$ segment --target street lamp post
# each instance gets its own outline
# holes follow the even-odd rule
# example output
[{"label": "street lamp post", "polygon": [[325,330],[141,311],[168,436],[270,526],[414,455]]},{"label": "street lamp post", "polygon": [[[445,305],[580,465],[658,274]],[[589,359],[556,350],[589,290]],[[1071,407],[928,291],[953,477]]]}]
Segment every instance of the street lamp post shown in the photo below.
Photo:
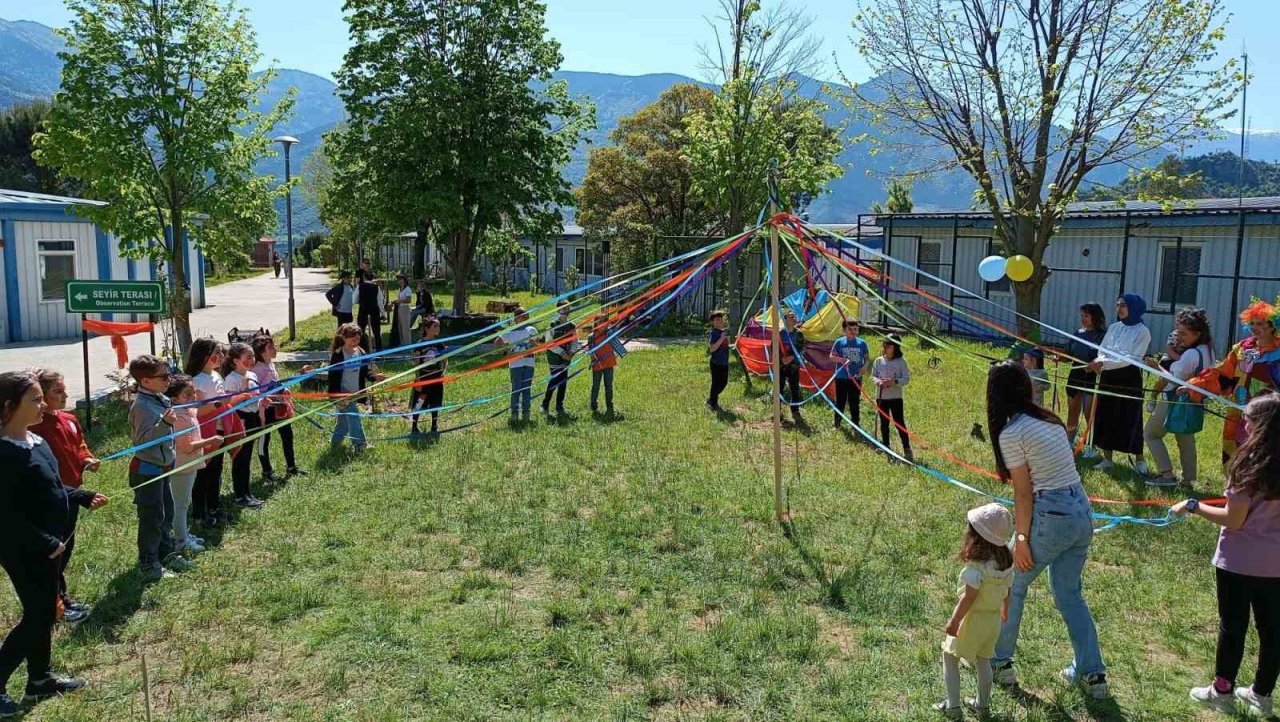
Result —
[{"label": "street lamp post", "polygon": [[286,273],[288,281],[288,308],[289,338],[292,342],[296,337],[296,322],[294,292],[293,261],[292,206],[291,171],[290,153],[292,146],[300,142],[296,137],[284,135],[275,138],[274,142],[280,143],[284,148],[286,181],[287,192],[286,199],[286,222],[287,244]]}]

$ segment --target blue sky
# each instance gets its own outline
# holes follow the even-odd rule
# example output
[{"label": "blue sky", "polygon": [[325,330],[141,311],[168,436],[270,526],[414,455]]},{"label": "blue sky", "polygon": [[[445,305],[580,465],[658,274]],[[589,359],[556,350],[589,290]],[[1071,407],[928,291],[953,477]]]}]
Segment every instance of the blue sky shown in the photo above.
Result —
[{"label": "blue sky", "polygon": [[[547,0],[550,32],[562,43],[566,69],[627,74],[670,72],[701,78],[699,46],[713,37],[705,19],[717,11],[716,0]],[[283,67],[295,68],[331,77],[339,65],[348,43],[341,0],[238,0],[251,14],[265,58]],[[1234,55],[1247,46],[1254,82],[1250,89],[1250,128],[1280,130],[1280,47],[1270,35],[1280,23],[1280,0],[1223,0],[1232,14],[1224,50]],[[803,4],[815,20],[815,32],[823,39],[827,78],[835,78],[837,64],[854,80],[865,79],[867,72],[849,42],[850,21],[857,7],[855,0],[806,0]],[[0,18],[32,20],[55,26],[64,25],[70,17],[61,0],[0,0]]]}]

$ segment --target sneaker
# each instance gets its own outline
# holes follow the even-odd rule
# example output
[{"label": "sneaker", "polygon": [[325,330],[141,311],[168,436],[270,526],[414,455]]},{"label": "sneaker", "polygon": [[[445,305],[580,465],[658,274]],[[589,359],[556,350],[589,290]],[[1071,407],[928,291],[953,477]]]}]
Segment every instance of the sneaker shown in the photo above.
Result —
[{"label": "sneaker", "polygon": [[205,539],[192,534],[188,533],[187,539],[189,542],[193,542],[202,546],[206,544],[206,540]]},{"label": "sneaker", "polygon": [[1094,470],[1100,471],[1109,472],[1115,469],[1115,465],[1111,460],[1104,460],[1094,466]]},{"label": "sneaker", "polygon": [[1151,474],[1149,466],[1145,459],[1143,460],[1139,460],[1133,467],[1136,473],[1144,477],[1150,477]]},{"label": "sneaker", "polygon": [[22,709],[13,699],[6,694],[0,692],[0,719],[7,719],[17,717],[22,714]]},{"label": "sneaker", "polygon": [[67,677],[61,677],[54,675],[40,682],[33,684],[28,682],[23,699],[24,704],[33,704],[47,698],[80,690],[87,686],[87,682],[82,679]]},{"label": "sneaker", "polygon": [[286,478],[297,476],[306,476],[307,472],[300,468],[292,467],[286,470]]},{"label": "sneaker", "polygon": [[176,545],[176,551],[181,552],[190,552],[188,553],[196,554],[204,552],[206,549],[203,545],[189,538]]},{"label": "sneaker", "polygon": [[952,720],[963,720],[963,707],[949,707],[946,701],[933,704],[933,709],[942,715],[945,719]]},{"label": "sneaker", "polygon": [[915,463],[915,458],[912,450],[908,449],[903,452],[904,458],[910,463]]},{"label": "sneaker", "polygon": [[1234,696],[1238,703],[1243,706],[1246,712],[1262,719],[1268,719],[1273,713],[1273,706],[1272,697],[1257,695],[1251,686],[1246,687],[1235,687]]},{"label": "sneaker", "polygon": [[143,581],[149,583],[157,582],[163,579],[176,577],[176,573],[158,565],[154,567],[139,569],[139,573]]},{"label": "sneaker", "polygon": [[88,612],[92,609],[90,606],[77,601],[69,597],[63,597],[63,606],[64,610],[74,610]]},{"label": "sneaker", "polygon": [[983,718],[991,712],[989,706],[980,705],[977,698],[966,698],[964,704],[978,716]]},{"label": "sneaker", "polygon": [[167,558],[163,565],[164,569],[174,572],[182,572],[189,571],[194,566],[190,561],[175,553]]},{"label": "sneaker", "polygon": [[1086,447],[1081,454],[1081,458],[1093,460],[1099,457],[1099,452],[1095,448],[1091,447]]},{"label": "sneaker", "polygon": [[1160,488],[1170,488],[1178,486],[1178,479],[1173,476],[1160,475],[1146,479],[1145,483],[1149,486]]},{"label": "sneaker", "polygon": [[1192,688],[1189,693],[1190,699],[1195,702],[1225,714],[1232,714],[1235,710],[1235,697],[1231,692],[1225,693],[1218,692],[1214,684],[1203,687]]},{"label": "sneaker", "polygon": [[1074,667],[1067,667],[1060,672],[1060,677],[1070,685],[1080,685],[1085,692],[1094,699],[1098,700],[1109,699],[1111,695],[1105,674],[1101,673],[1090,675],[1082,679],[1078,679]]},{"label": "sneaker", "polygon": [[1013,662],[1008,662],[1003,665],[998,667],[993,667],[993,682],[1004,687],[1018,687],[1018,681],[1016,671]]},{"label": "sneaker", "polygon": [[83,621],[88,618],[89,614],[88,610],[84,609],[64,608],[64,612],[61,621],[70,624],[75,624]]},{"label": "sneaker", "polygon": [[[236,504],[244,508],[251,509],[257,509],[263,507],[263,502],[251,496],[236,497]],[[356,447],[357,451],[362,450],[362,447]]]}]

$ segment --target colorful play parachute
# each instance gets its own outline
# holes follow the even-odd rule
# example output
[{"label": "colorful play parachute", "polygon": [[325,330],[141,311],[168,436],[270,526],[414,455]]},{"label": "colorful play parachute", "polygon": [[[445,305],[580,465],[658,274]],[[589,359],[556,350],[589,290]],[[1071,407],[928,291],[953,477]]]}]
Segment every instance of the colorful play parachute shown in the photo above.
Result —
[{"label": "colorful play parachute", "polygon": [[[795,313],[799,329],[805,340],[805,362],[800,371],[801,385],[811,391],[827,388],[834,369],[834,363],[828,359],[831,344],[842,335],[842,321],[847,318],[857,319],[860,308],[858,297],[840,293],[830,294],[824,289],[813,293],[803,288],[780,300],[783,310]],[[772,307],[749,321],[736,346],[745,368],[755,376],[768,376],[770,364],[769,358],[770,340],[769,332],[775,313]]]}]

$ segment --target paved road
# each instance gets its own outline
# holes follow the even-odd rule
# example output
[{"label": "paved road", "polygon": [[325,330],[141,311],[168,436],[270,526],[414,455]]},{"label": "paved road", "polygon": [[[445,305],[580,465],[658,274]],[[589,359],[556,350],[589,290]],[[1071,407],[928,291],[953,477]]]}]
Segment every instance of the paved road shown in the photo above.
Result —
[{"label": "paved road", "polygon": [[[283,276],[277,280],[270,271],[262,275],[213,287],[207,289],[207,307],[192,312],[192,330],[195,337],[210,335],[224,340],[230,328],[267,328],[278,334],[287,333],[288,309],[288,282]],[[69,393],[74,402],[85,397],[81,344],[79,338],[0,346],[0,371],[20,369],[35,365],[57,369],[66,375]],[[295,272],[295,303],[297,320],[301,320],[329,308],[323,294],[332,285],[325,270],[297,268]],[[110,389],[113,384],[104,375],[115,369],[116,359],[107,337],[90,337],[90,386],[94,393]],[[147,335],[127,337],[131,357],[150,349]]]}]

